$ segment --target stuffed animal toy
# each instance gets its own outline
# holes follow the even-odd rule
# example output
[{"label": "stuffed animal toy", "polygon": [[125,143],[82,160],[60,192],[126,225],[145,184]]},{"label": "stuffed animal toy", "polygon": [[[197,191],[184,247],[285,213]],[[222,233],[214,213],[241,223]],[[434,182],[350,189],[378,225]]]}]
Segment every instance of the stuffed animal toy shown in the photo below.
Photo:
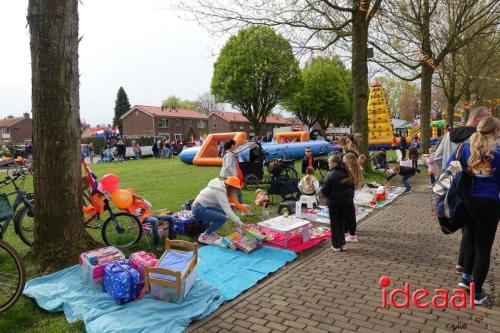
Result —
[{"label": "stuffed animal toy", "polygon": [[258,206],[265,206],[267,207],[269,205],[270,201],[268,194],[263,190],[261,189],[257,189],[256,191],[256,195],[255,204]]}]

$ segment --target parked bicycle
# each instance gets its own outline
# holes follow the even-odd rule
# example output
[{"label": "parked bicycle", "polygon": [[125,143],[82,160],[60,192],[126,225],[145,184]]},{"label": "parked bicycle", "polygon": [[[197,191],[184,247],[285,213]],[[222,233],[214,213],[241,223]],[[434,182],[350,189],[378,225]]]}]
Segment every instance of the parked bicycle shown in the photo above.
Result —
[{"label": "parked bicycle", "polygon": [[[114,213],[110,205],[110,199],[107,194],[95,189],[93,194],[87,182],[83,181],[83,187],[84,215],[86,216],[83,222],[86,228],[95,229],[101,229],[101,235],[104,242],[108,245],[112,245],[118,248],[126,248],[130,247],[138,242],[142,236],[143,231],[141,221],[135,216],[126,212]],[[103,224],[99,223],[101,216],[106,211],[110,216],[105,220]]]},{"label": "parked bicycle", "polygon": [[[6,311],[13,306],[20,297],[24,288],[26,281],[26,272],[22,258],[13,247],[2,239],[14,215],[15,210],[9,201],[8,196],[16,194],[15,204],[19,202],[24,202],[24,198],[21,193],[15,182],[18,178],[23,177],[22,173],[18,172],[11,176],[9,176],[0,182],[0,188],[13,183],[16,191],[0,194],[0,313]],[[30,201],[26,200],[25,204],[30,205]]]},{"label": "parked bicycle", "polygon": [[[25,191],[18,184],[18,180],[24,180],[26,176],[31,172],[25,168],[18,168],[10,175],[9,175],[0,182],[0,188],[3,188],[9,185],[13,185],[13,191],[6,193],[0,194],[0,200],[4,200],[6,204],[12,208],[8,211],[10,215],[4,217],[6,224],[5,228],[9,225],[11,220],[14,222],[14,228],[15,232],[26,245],[32,246],[35,228],[34,219],[34,207],[33,194]],[[12,205],[11,206],[8,197],[12,196],[16,196]]]}]

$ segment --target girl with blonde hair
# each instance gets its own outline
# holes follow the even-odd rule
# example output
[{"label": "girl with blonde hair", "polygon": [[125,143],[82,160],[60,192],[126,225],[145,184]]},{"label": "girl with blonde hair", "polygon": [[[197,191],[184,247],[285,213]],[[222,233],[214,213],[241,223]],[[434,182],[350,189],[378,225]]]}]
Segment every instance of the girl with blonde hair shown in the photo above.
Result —
[{"label": "girl with blonde hair", "polygon": [[[500,147],[498,139],[500,138],[500,119],[490,116],[480,120],[477,126],[476,131],[470,138],[470,143],[463,144],[460,160],[463,166],[473,178],[473,184],[470,194],[472,211],[465,221],[463,230],[464,262],[464,270],[458,286],[469,289],[470,282],[475,282],[475,304],[482,304],[487,298],[482,288],[488,272],[490,264],[491,251],[500,217]],[[448,165],[455,155],[456,151],[449,160]]]},{"label": "girl with blonde hair", "polygon": [[[359,164],[358,164],[356,155],[352,153],[348,153],[343,156],[343,160],[353,178],[354,182],[354,188],[357,189],[361,188],[362,183],[363,179],[363,175],[362,170]],[[355,213],[355,207],[354,211],[345,222],[346,224],[346,231],[345,238],[346,242],[359,242],[356,234],[356,229],[357,227]]]},{"label": "girl with blonde hair", "polygon": [[314,172],[314,168],[310,166],[306,168],[306,174],[300,181],[298,185],[298,188],[302,195],[317,195],[319,192],[319,182],[317,178],[315,177]]}]

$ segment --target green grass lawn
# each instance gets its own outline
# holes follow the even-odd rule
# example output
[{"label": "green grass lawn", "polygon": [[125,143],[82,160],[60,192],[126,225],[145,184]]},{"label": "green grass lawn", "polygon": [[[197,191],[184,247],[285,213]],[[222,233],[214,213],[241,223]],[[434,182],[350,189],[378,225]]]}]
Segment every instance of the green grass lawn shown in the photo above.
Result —
[{"label": "green grass lawn", "polygon": [[[177,157],[170,160],[147,159],[138,161],[128,161],[124,163],[98,164],[92,165],[91,168],[98,177],[111,172],[121,177],[121,188],[134,188],[138,194],[153,203],[153,210],[160,209],[178,210],[185,201],[195,198],[199,191],[207,185],[208,181],[218,176],[220,171],[220,167],[197,167],[184,164]],[[67,323],[62,313],[52,314],[43,311],[31,300],[23,297],[11,310],[4,314],[0,315],[0,332],[4,333],[27,332],[85,332],[84,326],[81,322],[71,325]],[[35,267],[29,255],[29,250],[15,234],[12,224],[6,234],[5,239],[17,249],[24,257],[29,278],[37,277]],[[261,208],[253,206],[254,216],[243,216],[242,221],[251,223],[259,222],[261,214]],[[153,251],[144,238],[127,253],[143,250]],[[382,181],[386,175],[379,173],[365,174],[365,181]],[[243,190],[245,203],[253,203],[255,199],[255,192]],[[230,221],[220,230],[220,234],[227,234],[235,230],[235,225]],[[100,231],[91,230],[91,234],[101,243]],[[31,179],[26,179],[25,187],[28,191],[32,189]],[[276,215],[277,205],[270,207],[271,215]],[[300,176],[300,160],[294,165]],[[183,236],[180,238],[189,239],[189,237]]]}]

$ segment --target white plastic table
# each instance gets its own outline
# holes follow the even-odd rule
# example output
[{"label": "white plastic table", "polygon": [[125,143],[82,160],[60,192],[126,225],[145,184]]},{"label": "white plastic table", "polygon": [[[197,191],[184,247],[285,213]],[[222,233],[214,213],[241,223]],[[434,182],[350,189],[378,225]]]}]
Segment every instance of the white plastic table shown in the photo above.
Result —
[{"label": "white plastic table", "polygon": [[[293,215],[286,217],[282,216],[278,216],[261,222],[256,225],[261,228],[265,228],[276,232],[284,234],[284,247],[287,248],[288,242],[289,234],[302,228],[302,232],[303,236],[307,233],[310,222],[304,219],[300,219]],[[279,242],[275,242],[279,244]]]}]

